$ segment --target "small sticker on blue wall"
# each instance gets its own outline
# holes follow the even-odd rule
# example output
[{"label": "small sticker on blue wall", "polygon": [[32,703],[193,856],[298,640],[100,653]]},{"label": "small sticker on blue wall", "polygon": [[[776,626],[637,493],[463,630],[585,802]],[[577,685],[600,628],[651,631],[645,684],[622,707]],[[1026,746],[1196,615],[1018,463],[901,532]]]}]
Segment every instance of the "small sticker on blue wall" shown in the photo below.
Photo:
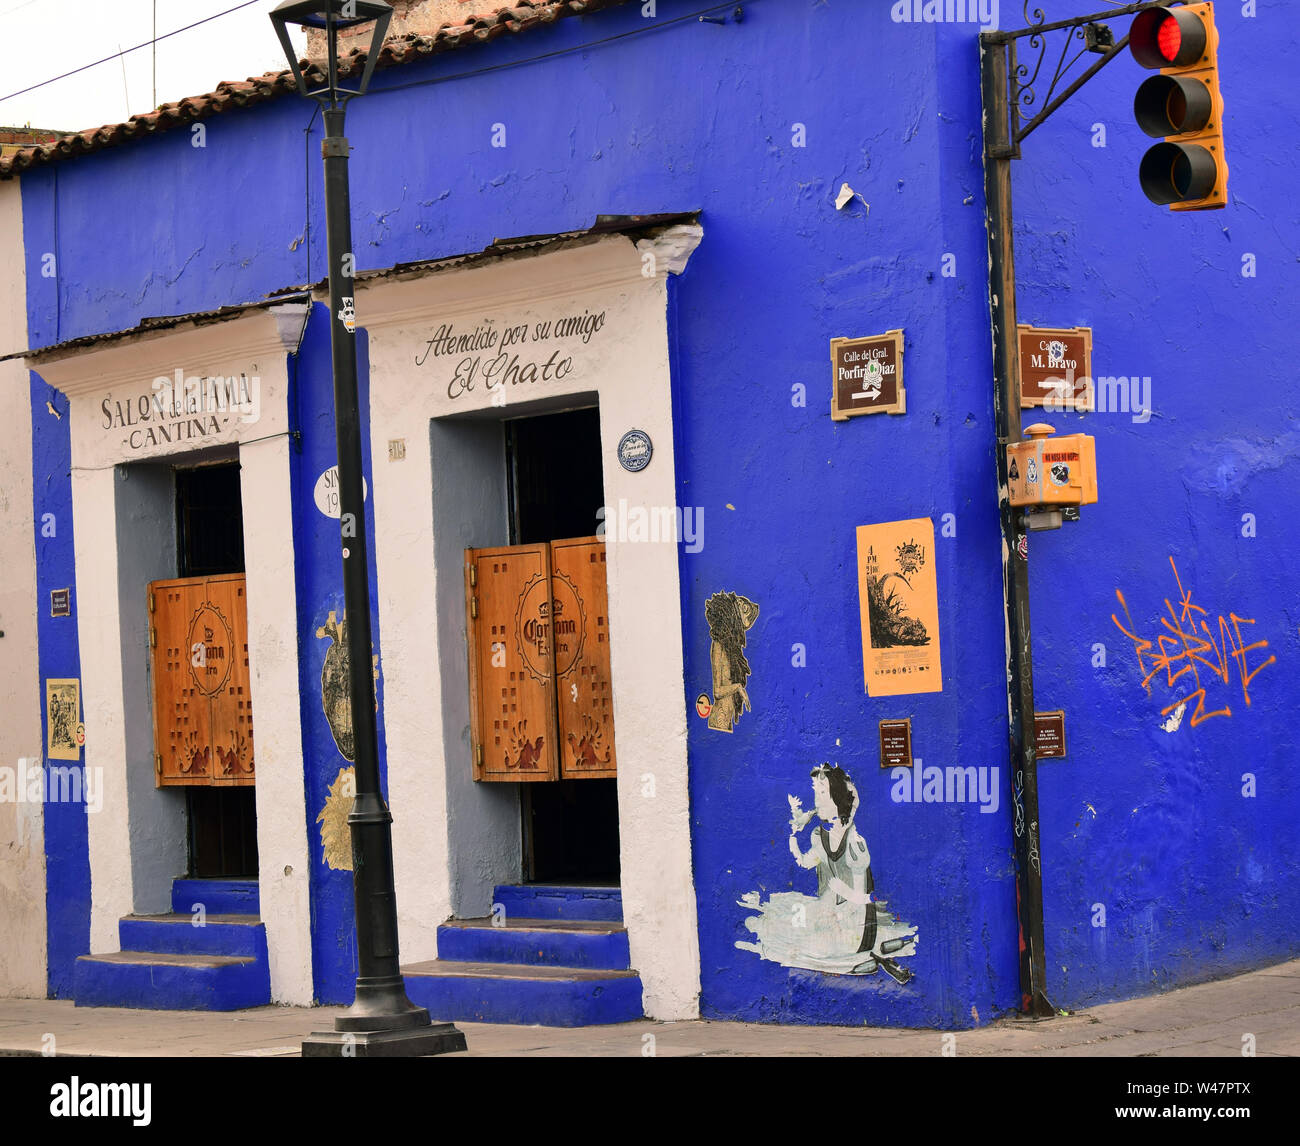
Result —
[{"label": "small sticker on blue wall", "polygon": [[617,454],[621,467],[630,472],[639,472],[645,469],[650,462],[653,454],[653,444],[648,434],[638,429],[633,429],[624,434],[620,440],[617,449]]},{"label": "small sticker on blue wall", "polygon": [[[882,969],[899,984],[911,982],[915,973],[896,962],[915,954],[918,929],[898,919],[876,895],[869,848],[854,824],[860,797],[849,775],[839,767],[825,762],[811,771],[814,808],[805,811],[799,796],[789,795],[789,854],[800,869],[816,869],[817,895],[778,891],[762,903],[760,891],[747,892],[737,903],[755,914],[744,921],[755,941],[736,941],[735,946],[786,967],[843,975],[873,975]],[[817,818],[823,822],[812,829],[806,851],[801,842],[801,833]]]}]

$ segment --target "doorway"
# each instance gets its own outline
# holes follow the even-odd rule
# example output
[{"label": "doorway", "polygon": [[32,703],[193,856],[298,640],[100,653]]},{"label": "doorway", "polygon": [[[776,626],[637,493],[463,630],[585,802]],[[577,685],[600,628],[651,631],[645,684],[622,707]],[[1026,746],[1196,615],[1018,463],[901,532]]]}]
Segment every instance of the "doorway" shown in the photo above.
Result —
[{"label": "doorway", "polygon": [[[178,578],[202,578],[245,573],[240,465],[237,461],[175,469],[175,495]],[[247,784],[236,786],[186,786],[188,873],[191,878],[256,878],[258,872],[254,786]]]},{"label": "doorway", "polygon": [[[508,507],[511,545],[525,545],[594,535],[601,522],[598,513],[605,504],[598,408],[589,408],[505,421]],[[521,785],[524,881],[534,883],[618,884],[620,867],[616,779],[569,779]]]}]

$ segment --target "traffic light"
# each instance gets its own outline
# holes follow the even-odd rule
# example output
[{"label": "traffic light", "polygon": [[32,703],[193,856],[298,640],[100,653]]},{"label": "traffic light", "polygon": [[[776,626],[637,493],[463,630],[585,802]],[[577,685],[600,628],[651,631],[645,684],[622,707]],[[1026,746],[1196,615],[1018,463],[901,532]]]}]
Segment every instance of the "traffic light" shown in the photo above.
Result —
[{"label": "traffic light", "polygon": [[1175,8],[1154,8],[1141,11],[1132,22],[1129,44],[1133,56],[1142,67],[1160,71],[1144,81],[1137,91],[1133,108],[1138,125],[1148,135],[1162,140],[1146,152],[1139,170],[1140,187],[1151,201],[1177,211],[1225,208],[1228,171],[1223,145],[1222,108],[1217,62],[1218,37],[1214,22],[1213,4],[1206,2]]}]

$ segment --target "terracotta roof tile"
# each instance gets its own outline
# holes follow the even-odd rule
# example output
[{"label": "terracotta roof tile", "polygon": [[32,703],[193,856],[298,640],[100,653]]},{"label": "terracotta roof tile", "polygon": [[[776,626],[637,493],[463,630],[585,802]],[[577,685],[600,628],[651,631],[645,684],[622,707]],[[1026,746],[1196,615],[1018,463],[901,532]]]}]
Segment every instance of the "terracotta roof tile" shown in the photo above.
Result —
[{"label": "terracotta roof tile", "polygon": [[[10,179],[29,169],[89,153],[230,111],[297,91],[292,72],[287,69],[241,80],[221,82],[214,91],[163,105],[153,111],[137,115],[124,122],[67,134],[54,142],[24,148],[0,160],[0,179]],[[409,35],[393,37],[386,41],[376,62],[376,70],[402,66],[440,53],[492,40],[507,33],[515,34],[568,17],[620,6],[628,0],[517,0],[480,15],[471,16],[459,24],[444,24],[432,35]],[[356,50],[340,61],[340,77],[346,79],[363,69],[367,53]],[[324,73],[316,62],[300,61],[310,84],[324,83]]]}]

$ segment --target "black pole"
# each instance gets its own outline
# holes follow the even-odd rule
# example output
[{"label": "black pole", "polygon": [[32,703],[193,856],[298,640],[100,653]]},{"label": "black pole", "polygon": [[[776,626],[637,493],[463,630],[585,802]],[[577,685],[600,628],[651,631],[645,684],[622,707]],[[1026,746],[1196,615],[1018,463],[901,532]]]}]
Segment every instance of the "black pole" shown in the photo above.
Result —
[{"label": "black pole", "polygon": [[400,969],[390,812],[380,791],[362,466],[362,441],[357,376],[347,140],[344,135],[345,103],[322,107],[326,134],[322,142],[331,312],[331,340],[338,463],[341,545],[356,792],[349,823],[352,845],[358,968],[355,1001],[346,1013],[335,1018],[335,1032],[312,1034],[303,1044],[303,1057],[423,1056],[467,1049],[464,1035],[452,1024],[432,1024],[427,1010],[409,1001]]},{"label": "black pole", "polygon": [[1006,445],[1021,440],[1016,294],[1012,208],[1010,119],[1007,44],[995,34],[981,35],[981,71],[985,131],[984,165],[988,236],[999,506],[1002,542],[1008,681],[1009,749],[1016,857],[1016,879],[1022,1012],[1039,1017],[1057,1013],[1047,998],[1035,740],[1034,700],[1026,528],[1022,514],[1009,503]]}]

